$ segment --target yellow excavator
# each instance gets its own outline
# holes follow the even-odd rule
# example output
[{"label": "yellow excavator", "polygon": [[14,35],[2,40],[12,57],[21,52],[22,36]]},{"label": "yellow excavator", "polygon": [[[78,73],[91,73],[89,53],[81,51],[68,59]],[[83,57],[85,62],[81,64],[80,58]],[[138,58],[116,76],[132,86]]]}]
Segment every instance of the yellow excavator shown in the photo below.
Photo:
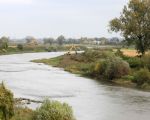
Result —
[{"label": "yellow excavator", "polygon": [[81,49],[76,45],[71,45],[71,46],[67,54],[67,55],[71,55],[71,52],[74,51],[75,51],[75,54],[77,54],[77,51]]}]

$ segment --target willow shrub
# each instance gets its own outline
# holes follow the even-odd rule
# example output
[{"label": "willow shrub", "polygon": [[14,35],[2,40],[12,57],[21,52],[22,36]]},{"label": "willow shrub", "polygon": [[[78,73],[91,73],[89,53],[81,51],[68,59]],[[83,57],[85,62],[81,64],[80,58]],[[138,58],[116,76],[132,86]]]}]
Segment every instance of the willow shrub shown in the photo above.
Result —
[{"label": "willow shrub", "polygon": [[141,69],[134,74],[134,78],[133,82],[137,83],[138,86],[141,86],[145,84],[149,84],[150,86],[150,73],[148,69],[144,68],[145,69]]},{"label": "willow shrub", "polygon": [[146,54],[142,57],[143,66],[149,69],[150,71],[150,53]]},{"label": "willow shrub", "polygon": [[100,59],[105,59],[110,57],[114,57],[114,54],[112,52],[108,51],[98,51],[92,50],[88,50],[83,53],[82,54],[83,59],[87,60],[84,62],[94,62]]},{"label": "willow shrub", "polygon": [[95,65],[94,69],[94,73],[98,76],[98,75],[102,75],[100,76],[104,75],[107,65],[106,61],[102,60],[98,61]]},{"label": "willow shrub", "polygon": [[129,74],[130,72],[130,67],[128,63],[120,58],[121,57],[110,57],[106,59],[100,60],[95,63],[94,70],[93,74],[95,74],[95,76],[100,77],[102,77],[108,80],[112,80],[117,78],[121,78],[121,77]]},{"label": "willow shrub", "polygon": [[116,50],[115,55],[120,57],[124,57],[124,55],[122,51],[120,50],[122,49],[117,49],[117,52]]},{"label": "willow shrub", "polygon": [[33,119],[34,120],[75,120],[73,114],[72,108],[67,104],[65,103],[61,104],[61,103],[57,101],[53,101],[45,100],[43,104],[42,104],[40,108],[36,109]]},{"label": "willow shrub", "polygon": [[131,68],[139,68],[143,67],[143,64],[141,58],[135,57],[129,57],[126,61],[128,62]]},{"label": "willow shrub", "polygon": [[128,63],[120,58],[118,57],[113,57],[115,58],[110,58],[106,60],[104,65],[105,65],[104,75],[107,79],[111,80],[117,78],[121,78],[123,76],[128,75],[130,71],[130,67]]}]

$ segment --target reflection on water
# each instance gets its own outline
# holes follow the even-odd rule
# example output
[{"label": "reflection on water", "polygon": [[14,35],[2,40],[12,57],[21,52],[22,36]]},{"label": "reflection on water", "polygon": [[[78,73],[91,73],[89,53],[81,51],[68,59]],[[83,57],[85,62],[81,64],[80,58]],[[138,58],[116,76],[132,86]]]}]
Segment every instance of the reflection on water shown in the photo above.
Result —
[{"label": "reflection on water", "polygon": [[[150,120],[150,92],[145,92],[139,91],[127,88],[118,87],[105,85],[98,82],[90,79],[84,78],[71,74],[60,69],[51,67],[43,64],[33,63],[28,61],[35,59],[48,58],[58,56],[64,54],[63,52],[58,52],[56,53],[35,53],[21,54],[0,56],[0,80],[5,80],[6,85],[13,91],[16,97],[22,97],[40,100],[46,97],[50,97],[51,99],[55,99],[60,101],[69,103],[73,108],[76,116],[78,120],[137,120]],[[33,104],[29,107],[35,107],[35,104]]]}]

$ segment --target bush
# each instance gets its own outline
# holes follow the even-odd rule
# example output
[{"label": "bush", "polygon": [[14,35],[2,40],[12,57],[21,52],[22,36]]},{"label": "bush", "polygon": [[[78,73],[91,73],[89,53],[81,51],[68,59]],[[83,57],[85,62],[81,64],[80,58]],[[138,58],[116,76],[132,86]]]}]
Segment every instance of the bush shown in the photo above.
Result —
[{"label": "bush", "polygon": [[92,63],[88,64],[80,64],[78,67],[81,72],[82,70],[82,73],[83,75],[94,76],[94,64]]},{"label": "bush", "polygon": [[124,80],[128,80],[133,81],[134,80],[134,76],[130,75],[125,75],[127,76],[123,76],[122,79]]},{"label": "bush", "polygon": [[10,91],[6,89],[3,83],[0,85],[0,117],[3,117],[1,118],[0,119],[5,120],[9,120],[14,114],[14,104],[13,95]]},{"label": "bush", "polygon": [[99,74],[99,72],[101,68],[101,63],[99,62],[97,62],[94,67],[94,72],[97,74]]},{"label": "bush", "polygon": [[123,57],[124,56],[122,51],[119,49],[117,49],[117,51],[115,53],[116,56]]},{"label": "bush", "polygon": [[34,116],[34,118],[32,119],[37,120],[75,120],[73,116],[72,108],[65,103],[61,104],[61,103],[57,101],[53,101],[45,100],[43,104],[42,104],[40,108],[36,109]]},{"label": "bush", "polygon": [[95,63],[93,75],[94,74],[96,75],[94,76],[101,77],[99,76],[104,77],[110,80],[117,78],[121,78],[122,76],[127,75],[129,74],[130,70],[129,64],[120,58],[116,57],[109,57],[111,58],[107,58],[106,60],[101,60]]},{"label": "bush", "polygon": [[147,54],[142,57],[142,59],[143,65],[149,69],[150,71],[150,53]]},{"label": "bush", "polygon": [[139,68],[143,66],[143,64],[141,60],[141,58],[135,57],[131,57],[126,60],[129,64],[131,68]]},{"label": "bush", "polygon": [[53,46],[49,46],[51,47],[45,48],[46,51],[51,52],[57,51],[57,48]]},{"label": "bush", "polygon": [[103,59],[108,58],[114,56],[112,52],[108,51],[99,51],[95,50],[97,51],[93,50],[89,50],[81,54],[83,57],[84,60],[85,58],[86,62],[94,62],[100,59]]},{"label": "bush", "polygon": [[15,47],[8,47],[7,52],[17,52],[19,50]]},{"label": "bush", "polygon": [[34,111],[33,111],[30,109],[26,107],[25,108],[20,106],[16,106],[18,107],[15,107],[15,111],[14,109],[15,113],[11,120],[33,120]]},{"label": "bush", "polygon": [[137,83],[138,87],[139,86],[145,85],[143,84],[146,83],[150,84],[150,73],[148,69],[144,68],[145,69],[140,69],[139,71],[134,74],[134,78],[133,82]]},{"label": "bush", "polygon": [[104,73],[106,69],[107,65],[106,61],[100,60],[102,61],[99,61],[95,64],[94,73],[98,75],[104,75]]},{"label": "bush", "polygon": [[127,75],[129,74],[130,70],[129,64],[120,58],[116,57],[117,58],[109,58],[109,59],[105,61],[106,68],[105,69],[105,73],[104,73],[106,77],[107,78],[111,80],[117,78],[121,78],[122,76]]},{"label": "bush", "polygon": [[19,50],[23,50],[23,45],[22,44],[18,44],[17,47]]}]

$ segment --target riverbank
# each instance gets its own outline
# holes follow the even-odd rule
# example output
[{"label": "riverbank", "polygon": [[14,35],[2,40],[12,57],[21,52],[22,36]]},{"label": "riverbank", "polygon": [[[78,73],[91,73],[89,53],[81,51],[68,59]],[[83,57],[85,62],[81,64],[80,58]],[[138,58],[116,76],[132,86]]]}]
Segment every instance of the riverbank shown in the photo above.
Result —
[{"label": "riverbank", "polygon": [[[16,54],[31,53],[46,52],[53,52],[64,51],[68,51],[70,49],[71,45],[64,45],[60,46],[56,45],[48,46],[49,47],[42,45],[40,46],[36,46],[32,47],[30,46],[26,46],[22,47],[22,49],[19,48],[15,46],[16,47],[9,47],[6,49],[0,49],[0,55],[5,55]],[[79,45],[81,51],[84,50],[88,49],[84,46]]]},{"label": "riverbank", "polygon": [[8,48],[4,49],[0,49],[0,55],[4,55],[15,54],[30,53],[37,52],[45,52],[46,51],[44,47],[45,46],[38,46],[34,47],[28,46],[23,46],[23,44],[21,48],[20,48],[16,46],[9,46]]},{"label": "riverbank", "polygon": [[[140,63],[137,58],[128,57],[124,58],[125,60],[117,55],[111,51],[105,51],[99,52],[95,51],[93,52],[90,51],[83,53],[75,55],[76,54],[69,55],[65,55],[54,58],[48,59],[33,60],[32,62],[42,63],[53,66],[54,67],[58,67],[62,68],[66,71],[70,72],[74,74],[78,74],[84,77],[88,77],[109,83],[111,83],[115,85],[123,86],[124,87],[137,88],[143,90],[149,91],[150,90],[150,86],[149,82],[150,80],[150,76],[148,75],[150,72],[146,69],[144,68],[146,67],[141,65],[144,63]],[[144,74],[142,78],[138,75],[142,73],[143,74]]]}]

